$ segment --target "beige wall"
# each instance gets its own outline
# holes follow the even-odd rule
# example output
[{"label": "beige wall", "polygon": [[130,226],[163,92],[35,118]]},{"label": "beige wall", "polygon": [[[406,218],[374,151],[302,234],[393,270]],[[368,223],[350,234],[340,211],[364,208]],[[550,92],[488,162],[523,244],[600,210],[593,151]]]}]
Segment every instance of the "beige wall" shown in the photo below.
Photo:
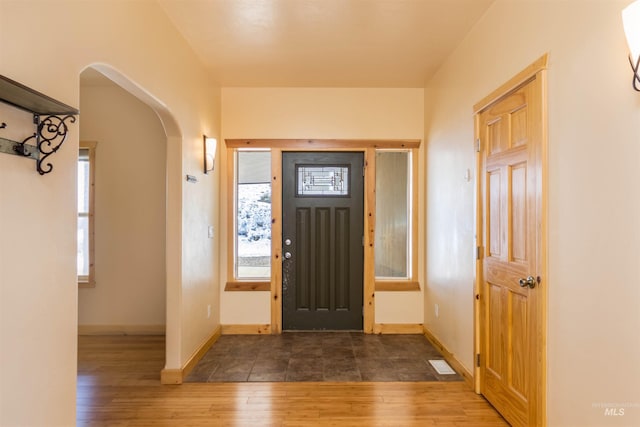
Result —
[{"label": "beige wall", "polygon": [[[334,139],[422,139],[424,133],[423,90],[419,89],[259,88],[222,88],[222,118],[224,138],[293,138]],[[270,299],[268,293],[243,293],[222,291],[221,324],[259,324],[270,323]],[[376,296],[376,306],[375,321],[379,323],[422,323],[422,294],[379,292]],[[221,269],[221,282],[226,281],[226,271]],[[221,243],[226,246],[225,236],[221,236]],[[223,214],[222,225],[226,219],[226,210]],[[224,254],[221,261],[227,262]],[[421,239],[420,248],[424,247]]]},{"label": "beige wall", "polygon": [[82,84],[80,92],[80,140],[97,142],[95,199],[95,243],[96,287],[79,289],[78,306],[79,331],[96,332],[122,331],[129,333],[156,331],[164,333],[166,281],[165,275],[166,135],[157,114],[148,106],[109,80]]},{"label": "beige wall", "polygon": [[[167,150],[168,185],[167,200],[167,368],[179,368],[218,325],[217,242],[206,237],[208,224],[217,225],[218,173],[206,176],[202,173],[202,133],[219,136],[219,92],[211,83],[202,65],[156,4],[147,0],[126,2],[100,1],[83,2],[60,0],[53,7],[49,1],[3,0],[0,6],[0,73],[71,105],[79,106],[79,74],[89,64],[101,64],[149,104],[160,114],[168,137]],[[0,425],[73,425],[75,421],[77,304],[78,300],[75,265],[76,243],[76,166],[79,126],[75,123],[63,148],[53,157],[54,171],[46,176],[39,176],[30,161],[0,154],[0,293]],[[16,121],[9,124],[13,131],[24,134],[32,132],[32,127]],[[188,173],[198,177],[198,184],[188,184],[183,177]],[[214,310],[211,318],[207,318],[206,307],[209,303]]]},{"label": "beige wall", "polygon": [[[474,184],[463,181],[465,169],[474,168],[472,105],[544,53],[549,52],[548,91],[549,121],[549,274],[545,281],[548,287],[548,425],[557,426],[640,425],[640,338],[640,287],[637,279],[640,272],[640,191],[637,185],[640,156],[640,95],[631,89],[631,75],[619,12],[629,1],[602,0],[584,1],[497,1],[435,76],[426,89],[427,190],[428,206],[427,289],[425,303],[425,324],[471,371],[473,352],[473,309]],[[601,403],[628,404],[623,417],[605,416]],[[440,304],[440,317],[435,318],[433,305]]]}]

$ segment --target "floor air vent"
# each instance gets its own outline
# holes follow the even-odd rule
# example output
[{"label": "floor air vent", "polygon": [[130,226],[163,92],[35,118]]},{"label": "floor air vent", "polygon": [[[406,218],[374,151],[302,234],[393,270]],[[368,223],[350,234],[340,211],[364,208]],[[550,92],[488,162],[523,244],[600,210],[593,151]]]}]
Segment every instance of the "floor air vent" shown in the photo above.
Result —
[{"label": "floor air vent", "polygon": [[437,372],[438,374],[443,375],[449,375],[456,374],[456,373],[445,360],[428,360],[428,361],[433,367]]}]

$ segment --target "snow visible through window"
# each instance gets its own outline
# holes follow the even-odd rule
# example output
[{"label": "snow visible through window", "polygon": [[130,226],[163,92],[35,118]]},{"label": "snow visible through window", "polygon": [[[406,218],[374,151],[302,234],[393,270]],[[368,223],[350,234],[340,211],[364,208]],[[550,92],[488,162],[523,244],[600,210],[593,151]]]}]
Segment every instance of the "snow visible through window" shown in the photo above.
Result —
[{"label": "snow visible through window", "polygon": [[270,279],[271,241],[271,204],[270,165],[270,152],[238,152],[237,216],[236,228],[237,232],[236,249],[236,276],[240,279]]}]

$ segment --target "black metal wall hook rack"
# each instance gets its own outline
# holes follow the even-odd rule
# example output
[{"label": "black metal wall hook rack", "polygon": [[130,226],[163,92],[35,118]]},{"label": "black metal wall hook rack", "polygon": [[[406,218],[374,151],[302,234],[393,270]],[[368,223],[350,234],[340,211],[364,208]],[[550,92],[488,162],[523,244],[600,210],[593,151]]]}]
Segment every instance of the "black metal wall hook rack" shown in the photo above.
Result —
[{"label": "black metal wall hook rack", "polygon": [[[39,174],[43,175],[53,171],[53,166],[48,160],[49,156],[57,152],[64,142],[68,133],[70,123],[74,123],[80,111],[10,79],[0,75],[0,101],[12,106],[32,113],[35,127],[35,132],[20,142],[0,137],[0,152],[11,154],[36,160],[36,168]],[[0,123],[0,129],[6,128],[6,123]]]}]

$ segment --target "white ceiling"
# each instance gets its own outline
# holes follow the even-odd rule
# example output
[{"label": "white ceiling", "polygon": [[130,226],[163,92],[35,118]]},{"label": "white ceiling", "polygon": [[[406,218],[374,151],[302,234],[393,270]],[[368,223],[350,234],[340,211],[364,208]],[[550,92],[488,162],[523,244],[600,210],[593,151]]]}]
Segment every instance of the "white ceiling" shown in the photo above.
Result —
[{"label": "white ceiling", "polygon": [[225,87],[241,86],[332,87],[422,87],[447,56],[461,41],[494,0],[157,0],[168,16],[211,72],[217,83]]}]

